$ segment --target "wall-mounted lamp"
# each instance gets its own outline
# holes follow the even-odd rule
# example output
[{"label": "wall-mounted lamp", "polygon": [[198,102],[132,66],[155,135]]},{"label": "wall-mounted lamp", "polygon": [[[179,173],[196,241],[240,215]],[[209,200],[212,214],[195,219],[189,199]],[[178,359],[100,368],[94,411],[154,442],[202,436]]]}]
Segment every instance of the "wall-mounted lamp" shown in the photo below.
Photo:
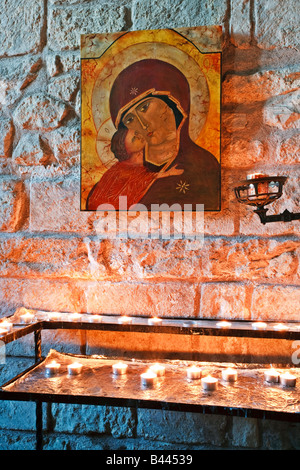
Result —
[{"label": "wall-mounted lamp", "polygon": [[287,222],[300,219],[300,213],[292,213],[287,210],[280,214],[272,215],[267,215],[267,209],[264,207],[282,196],[283,186],[287,178],[286,176],[268,176],[261,174],[253,174],[247,176],[247,180],[242,181],[242,185],[234,189],[238,202],[257,207],[256,208],[255,213],[257,213],[260,219],[261,223],[265,224],[269,222],[276,222],[280,221]]}]

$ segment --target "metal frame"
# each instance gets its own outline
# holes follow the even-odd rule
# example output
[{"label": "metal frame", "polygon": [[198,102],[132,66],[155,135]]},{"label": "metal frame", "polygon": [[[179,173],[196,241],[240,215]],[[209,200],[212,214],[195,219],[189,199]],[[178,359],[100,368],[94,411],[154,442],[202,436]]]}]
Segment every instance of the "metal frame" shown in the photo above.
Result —
[{"label": "metal frame", "polygon": [[[198,335],[264,338],[295,340],[300,340],[300,328],[293,329],[293,323],[290,329],[274,330],[274,322],[267,323],[266,329],[260,330],[253,329],[250,322],[240,321],[231,322],[232,327],[226,328],[215,327],[215,321],[198,321],[189,323],[186,319],[168,320],[175,323],[157,326],[146,324],[144,320],[139,318],[141,323],[131,324],[78,322],[60,321],[40,321],[20,327],[1,337],[2,342],[9,343],[34,332],[35,352],[35,364],[1,386],[4,388],[32,370],[44,361],[41,352],[41,330],[57,329],[66,329],[112,331],[122,331],[151,333],[168,333],[190,335]],[[42,407],[43,403],[56,403],[102,405],[122,407],[168,410],[183,412],[193,412],[209,414],[215,414],[264,419],[271,419],[283,421],[300,422],[300,413],[291,413],[273,410],[217,406],[171,402],[144,399],[108,397],[73,395],[48,394],[46,393],[5,391],[0,389],[0,400],[13,401],[28,401],[36,403],[36,450],[43,450],[43,444]]]}]

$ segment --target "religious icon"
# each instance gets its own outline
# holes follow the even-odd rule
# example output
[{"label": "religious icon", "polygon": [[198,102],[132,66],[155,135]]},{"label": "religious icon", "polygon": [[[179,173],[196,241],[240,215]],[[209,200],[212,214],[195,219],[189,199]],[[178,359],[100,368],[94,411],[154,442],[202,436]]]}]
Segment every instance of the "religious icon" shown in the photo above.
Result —
[{"label": "religious icon", "polygon": [[221,89],[221,26],[126,32],[82,36],[81,53],[82,136],[81,149],[81,210],[97,211],[105,205],[120,211],[120,196],[126,197],[128,210],[133,209],[138,204],[150,209],[153,204],[172,206],[177,203],[182,209],[186,203],[194,211],[197,204],[203,204],[206,211],[220,211],[220,125]]}]

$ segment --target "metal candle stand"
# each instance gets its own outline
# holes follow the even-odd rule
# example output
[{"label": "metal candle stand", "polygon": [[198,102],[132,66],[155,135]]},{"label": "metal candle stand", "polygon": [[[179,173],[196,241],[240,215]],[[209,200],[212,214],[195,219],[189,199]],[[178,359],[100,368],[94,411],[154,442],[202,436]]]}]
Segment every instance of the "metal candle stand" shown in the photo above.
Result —
[{"label": "metal candle stand", "polygon": [[[133,394],[131,397],[101,396],[89,393],[69,395],[64,394],[42,393],[31,391],[9,391],[9,388],[28,374],[32,374],[43,362],[41,347],[41,332],[48,329],[63,330],[67,329],[86,330],[134,332],[145,333],[221,336],[284,339],[295,341],[300,339],[300,326],[292,323],[283,329],[277,329],[274,322],[266,323],[266,327],[262,329],[253,328],[252,322],[240,321],[233,321],[226,328],[218,327],[216,321],[206,320],[189,321],[185,319],[164,319],[160,325],[149,324],[145,318],[137,317],[129,324],[120,324],[117,317],[106,315],[101,323],[88,321],[92,315],[84,314],[79,321],[62,320],[58,321],[38,320],[26,325],[14,324],[14,329],[0,337],[4,343],[9,343],[27,335],[33,333],[35,345],[35,364],[12,379],[0,388],[0,400],[32,401],[36,403],[36,449],[40,451],[43,447],[42,409],[42,403],[58,403],[104,405],[124,407],[157,409],[214,414],[281,420],[296,422],[300,422],[300,397],[299,387],[296,387],[296,392],[295,400],[299,405],[296,412],[264,408],[258,409],[248,407],[220,405],[215,403],[211,405],[204,400],[195,402],[186,402],[179,397],[175,401],[155,399],[155,394],[150,398]],[[81,348],[81,354],[86,355],[85,343]]]}]

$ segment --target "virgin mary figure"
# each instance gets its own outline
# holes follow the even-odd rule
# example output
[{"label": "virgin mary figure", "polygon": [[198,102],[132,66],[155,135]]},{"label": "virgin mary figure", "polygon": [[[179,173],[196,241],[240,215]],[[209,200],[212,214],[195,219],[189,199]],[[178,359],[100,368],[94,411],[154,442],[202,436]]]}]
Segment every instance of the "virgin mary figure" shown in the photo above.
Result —
[{"label": "virgin mary figure", "polygon": [[[150,210],[152,204],[180,204],[183,209],[184,204],[190,204],[194,211],[197,204],[204,204],[204,210],[220,210],[220,165],[215,156],[192,141],[189,134],[190,94],[189,84],[184,74],[174,66],[164,61],[156,59],[145,59],[136,62],[121,71],[113,84],[110,94],[110,111],[112,120],[117,130],[126,128],[142,138],[144,142],[142,162],[147,172],[140,172],[141,178],[139,187],[143,190],[136,192],[136,202],[143,204]],[[102,178],[98,184],[98,200],[93,202],[94,206],[106,202],[100,190]],[[117,187],[118,175],[115,167],[114,174],[114,180]],[[147,179],[146,183],[142,181],[144,174]],[[108,175],[109,169],[103,176]],[[93,187],[92,193],[96,195]]]}]

